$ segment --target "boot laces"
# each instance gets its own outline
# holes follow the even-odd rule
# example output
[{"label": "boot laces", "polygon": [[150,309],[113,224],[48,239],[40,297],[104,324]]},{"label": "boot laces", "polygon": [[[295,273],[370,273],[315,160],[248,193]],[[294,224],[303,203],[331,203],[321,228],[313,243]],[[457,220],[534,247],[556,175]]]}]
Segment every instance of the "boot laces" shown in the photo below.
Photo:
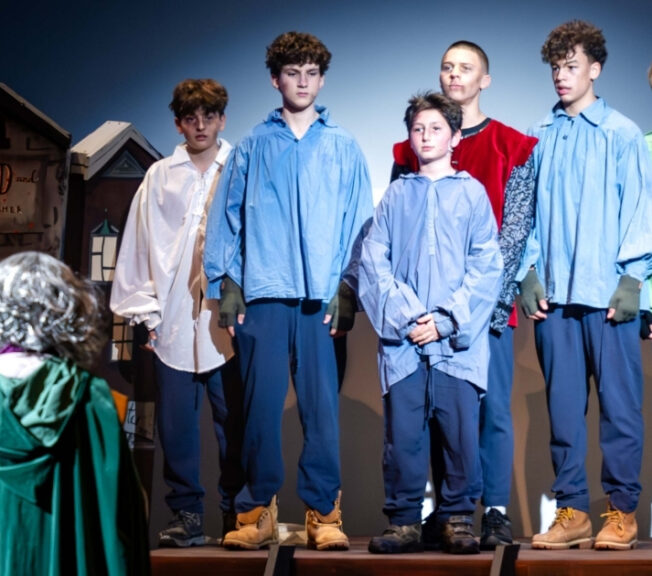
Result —
[{"label": "boot laces", "polygon": [[554,525],[559,524],[566,525],[569,521],[573,519],[574,515],[574,510],[570,507],[564,507],[556,509],[556,515],[554,520],[550,527],[552,528]]},{"label": "boot laces", "polygon": [[612,524],[615,524],[618,530],[620,531],[624,530],[624,514],[620,510],[616,509],[611,509],[601,515],[601,518],[606,518],[605,522],[605,526]]}]

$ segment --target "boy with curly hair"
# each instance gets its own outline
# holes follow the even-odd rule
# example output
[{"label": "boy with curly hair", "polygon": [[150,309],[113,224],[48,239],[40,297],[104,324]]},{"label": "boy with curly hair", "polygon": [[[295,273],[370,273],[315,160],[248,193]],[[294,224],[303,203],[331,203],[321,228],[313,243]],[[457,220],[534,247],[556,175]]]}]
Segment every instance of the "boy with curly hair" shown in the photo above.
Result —
[{"label": "boy with curly hair", "polygon": [[532,537],[533,549],[560,549],[591,544],[592,536],[585,462],[587,447],[586,414],[591,375],[595,380],[600,409],[600,443],[603,457],[602,486],[609,499],[604,525],[595,538],[595,549],[630,549],[637,545],[636,511],[641,489],[639,481],[643,444],[642,396],[643,380],[638,324],[641,285],[652,257],[652,231],[650,219],[652,185],[648,152],[641,130],[595,94],[594,85],[608,56],[602,31],[589,23],[575,20],[553,29],[541,49],[543,61],[551,65],[552,79],[559,100],[550,113],[530,130],[539,141],[533,154],[537,173],[535,224],[524,259],[521,302],[525,315],[535,321],[535,344],[546,387],[551,429],[551,454],[556,478],[552,488],[557,501],[556,517],[548,531]]},{"label": "boy with curly hair", "polygon": [[354,291],[341,279],[351,257],[353,244],[372,211],[371,188],[366,163],[357,142],[331,119],[326,107],[314,105],[332,56],[321,41],[310,34],[290,32],[278,36],[266,50],[272,86],[281,93],[282,104],[240,142],[227,165],[209,217],[204,262],[209,284],[208,297],[220,298],[220,321],[237,340],[241,370],[245,383],[245,431],[243,449],[246,484],[236,497],[237,529],[225,535],[223,545],[233,549],[258,549],[278,541],[276,495],[283,482],[284,471],[281,448],[281,424],[289,377],[293,380],[304,437],[297,482],[299,495],[306,506],[307,547],[323,550],[348,549],[349,542],[341,527],[337,365],[332,338],[352,328],[356,304]]}]

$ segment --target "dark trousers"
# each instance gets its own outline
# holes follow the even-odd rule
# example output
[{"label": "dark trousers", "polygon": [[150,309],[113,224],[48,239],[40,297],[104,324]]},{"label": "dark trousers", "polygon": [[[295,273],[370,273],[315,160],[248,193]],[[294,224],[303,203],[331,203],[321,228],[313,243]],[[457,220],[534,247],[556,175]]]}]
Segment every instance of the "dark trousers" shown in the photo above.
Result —
[{"label": "dark trousers", "polygon": [[383,463],[386,501],[383,511],[392,524],[403,525],[421,522],[422,504],[429,471],[431,434],[438,444],[436,452],[439,456],[436,464],[438,476],[441,480],[438,487],[437,516],[443,520],[454,514],[472,514],[481,492],[481,474],[479,454],[479,390],[471,384],[422,364],[416,372],[391,386],[389,392],[384,396],[385,432],[384,459]]},{"label": "dark trousers", "polygon": [[601,477],[603,489],[615,507],[627,513],[636,509],[641,489],[639,481],[643,443],[642,393],[643,379],[637,321],[615,324],[606,320],[606,310],[569,305],[552,307],[546,319],[535,323],[535,343],[546,386],[551,428],[551,452],[556,478],[552,488],[557,500],[557,507],[570,507],[589,512],[589,497],[585,465],[587,447],[586,416],[591,375],[595,378],[600,408],[600,443],[603,459]]},{"label": "dark trousers", "polygon": [[155,368],[157,384],[156,412],[158,430],[164,457],[164,480],[171,490],[166,496],[166,503],[175,512],[180,510],[203,513],[203,499],[205,492],[200,482],[200,417],[203,394],[206,389],[210,403],[214,430],[219,444],[220,477],[217,485],[221,496],[220,508],[225,511],[232,511],[235,497],[245,481],[240,459],[243,429],[242,409],[243,389],[235,357],[219,368],[200,374],[176,370],[166,365],[155,356]]},{"label": "dark trousers", "polygon": [[244,323],[236,326],[240,365],[245,385],[245,430],[243,446],[243,461],[246,474],[246,484],[236,498],[236,512],[244,512],[261,505],[267,505],[283,484],[284,474],[281,439],[283,409],[290,377],[293,381],[304,438],[297,479],[298,494],[305,504],[323,514],[329,513],[340,489],[338,375],[333,343],[329,334],[330,326],[322,324],[326,305],[320,301],[280,300],[259,300],[248,304]]},{"label": "dark trousers", "polygon": [[501,335],[490,331],[489,335],[490,355],[487,392],[482,398],[480,408],[480,450],[483,478],[483,490],[482,501],[485,506],[507,506],[509,502],[512,476],[514,446],[511,401],[513,374],[513,328],[507,327]]}]

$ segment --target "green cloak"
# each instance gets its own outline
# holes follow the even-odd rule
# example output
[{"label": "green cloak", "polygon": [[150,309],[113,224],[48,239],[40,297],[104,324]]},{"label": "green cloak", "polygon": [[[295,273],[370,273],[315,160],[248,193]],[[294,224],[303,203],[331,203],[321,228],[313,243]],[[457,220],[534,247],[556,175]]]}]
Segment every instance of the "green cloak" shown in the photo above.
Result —
[{"label": "green cloak", "polygon": [[0,542],[0,574],[15,576],[126,575],[147,576],[150,572],[144,493],[138,479],[107,383],[83,370],[71,362],[51,357],[25,379],[0,377],[0,510],[3,518]]}]

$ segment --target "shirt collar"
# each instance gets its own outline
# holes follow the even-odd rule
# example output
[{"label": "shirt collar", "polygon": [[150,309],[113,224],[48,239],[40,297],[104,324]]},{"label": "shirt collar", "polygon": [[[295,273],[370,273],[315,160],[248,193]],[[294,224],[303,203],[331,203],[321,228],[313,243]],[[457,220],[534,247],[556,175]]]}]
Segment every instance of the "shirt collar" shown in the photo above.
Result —
[{"label": "shirt collar", "polygon": [[461,131],[462,138],[466,138],[475,135],[479,133],[487,127],[491,121],[491,118],[487,117],[480,123],[475,126],[463,129]]},{"label": "shirt collar", "polygon": [[[188,153],[186,143],[184,142],[176,146],[171,158],[171,165],[178,165],[192,162]],[[221,166],[225,164],[229,154],[232,149],[232,144],[220,138],[218,140],[219,149],[214,162]]]},{"label": "shirt collar", "polygon": [[228,141],[222,139],[218,139],[219,149],[215,161],[222,166],[224,166],[233,147]]},{"label": "shirt collar", "polygon": [[[607,115],[607,107],[605,101],[600,96],[593,103],[582,111],[579,115],[586,119],[590,123],[596,126],[599,126]],[[563,116],[567,117],[569,116],[565,111],[560,101],[558,102],[543,122],[543,126],[552,124],[556,118]]]},{"label": "shirt collar", "polygon": [[[317,122],[318,121],[327,126],[333,127],[336,126],[330,119],[330,114],[328,110],[325,106],[315,105],[315,109],[318,114]],[[276,122],[285,125],[287,124],[282,116],[282,108],[278,108],[269,113],[267,118],[267,122]]]},{"label": "shirt collar", "polygon": [[[468,179],[471,177],[469,173],[463,170],[455,172],[455,174],[449,175],[439,179],[435,182],[443,181],[449,179]],[[400,175],[399,178],[412,179],[423,179],[432,182],[427,176],[422,175],[417,172],[411,172],[409,173]]]}]

